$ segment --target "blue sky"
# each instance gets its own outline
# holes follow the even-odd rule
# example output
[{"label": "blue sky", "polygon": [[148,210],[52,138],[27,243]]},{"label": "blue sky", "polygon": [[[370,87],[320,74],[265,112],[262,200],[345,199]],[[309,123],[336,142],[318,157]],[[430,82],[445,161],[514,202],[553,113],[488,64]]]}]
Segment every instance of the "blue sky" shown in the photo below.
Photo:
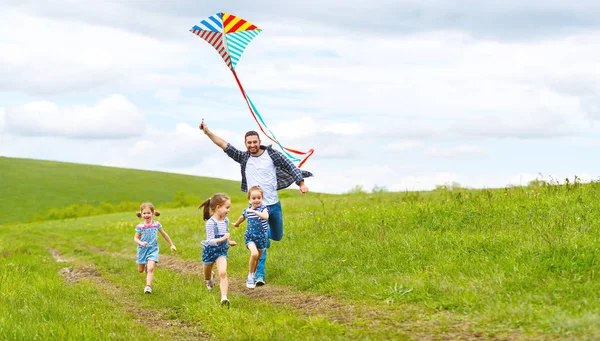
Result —
[{"label": "blue sky", "polygon": [[66,0],[43,4],[33,1],[6,1],[0,6],[0,156],[54,160],[183,173],[239,180],[239,168],[196,128],[203,117],[213,131],[241,149],[245,131],[258,129],[229,70],[209,44],[187,31],[201,19],[217,12],[227,12],[249,20],[264,30],[249,44],[236,69],[243,85],[271,129],[283,144],[299,150],[315,149],[315,154],[303,167],[316,175],[307,181],[310,190],[340,194],[359,184],[368,191],[376,185],[391,190],[430,189],[453,181],[469,187],[498,187],[523,184],[538,177],[598,179],[600,162],[595,156],[600,145],[600,32],[600,3],[589,1],[349,1],[261,2],[231,1],[220,5],[191,1],[116,1],[89,2]]}]

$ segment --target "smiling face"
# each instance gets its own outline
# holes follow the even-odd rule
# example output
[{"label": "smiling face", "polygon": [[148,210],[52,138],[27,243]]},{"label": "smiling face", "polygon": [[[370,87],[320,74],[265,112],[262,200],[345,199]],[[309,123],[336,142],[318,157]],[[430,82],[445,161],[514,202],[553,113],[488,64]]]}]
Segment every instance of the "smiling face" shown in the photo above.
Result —
[{"label": "smiling face", "polygon": [[150,224],[154,213],[150,208],[146,207],[141,211],[142,217],[144,220],[145,224]]},{"label": "smiling face", "polygon": [[248,151],[251,155],[259,155],[261,151],[260,146],[260,140],[258,136],[256,135],[249,135],[251,136],[246,136],[245,140],[245,144]]},{"label": "smiling face", "polygon": [[252,208],[256,208],[261,206],[263,197],[262,194],[262,192],[258,190],[254,190],[249,193],[249,200],[252,206]]},{"label": "smiling face", "polygon": [[224,205],[217,205],[216,209],[215,207],[215,212],[219,217],[224,218],[228,214],[230,210],[231,202],[230,200],[226,200],[223,204]]}]

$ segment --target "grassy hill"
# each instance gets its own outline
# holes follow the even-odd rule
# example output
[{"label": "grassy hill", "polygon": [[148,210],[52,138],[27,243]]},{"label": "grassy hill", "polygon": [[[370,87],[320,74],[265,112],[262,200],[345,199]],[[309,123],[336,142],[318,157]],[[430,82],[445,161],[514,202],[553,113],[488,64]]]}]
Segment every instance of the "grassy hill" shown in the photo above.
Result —
[{"label": "grassy hill", "polygon": [[44,214],[51,209],[83,204],[96,205],[103,203],[117,204],[125,202],[136,202],[151,201],[160,207],[161,203],[172,202],[176,193],[180,191],[199,198],[206,198],[217,192],[225,192],[232,196],[244,196],[239,187],[239,181],[158,172],[49,161],[0,157],[0,223],[29,221],[37,214]]},{"label": "grassy hill", "polygon": [[[315,193],[281,200],[285,211],[285,237],[268,249],[267,285],[253,289],[245,288],[249,252],[242,244],[229,250],[227,271],[230,278],[231,309],[220,309],[220,290],[207,291],[203,284],[200,241],[206,236],[200,212],[193,208],[165,209],[159,219],[178,248],[176,253],[169,252],[168,244],[160,237],[161,256],[151,295],[144,295],[145,275],[135,272],[136,247],[132,240],[134,226],[139,220],[130,213],[0,226],[0,332],[0,340],[45,339],[114,339],[167,338],[171,339],[264,340],[600,340],[600,240],[598,236],[600,217],[600,182],[585,184],[575,182],[564,185],[540,183],[525,187],[478,190],[456,189],[417,193],[356,193],[349,195],[323,195]],[[243,244],[245,226],[230,229],[232,239]],[[245,201],[234,199],[230,219],[241,212]]]}]

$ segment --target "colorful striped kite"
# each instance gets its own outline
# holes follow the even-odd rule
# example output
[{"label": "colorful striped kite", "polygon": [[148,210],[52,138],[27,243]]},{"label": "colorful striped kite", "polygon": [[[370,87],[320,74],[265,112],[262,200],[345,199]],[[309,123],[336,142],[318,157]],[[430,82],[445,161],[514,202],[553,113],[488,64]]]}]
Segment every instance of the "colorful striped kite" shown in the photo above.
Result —
[{"label": "colorful striped kite", "polygon": [[235,69],[243,52],[252,39],[260,33],[261,29],[249,22],[233,15],[226,13],[218,13],[202,20],[189,31],[205,40],[215,48],[232,72],[252,114],[260,129],[269,139],[276,143],[293,162],[298,162],[298,167],[301,167],[308,158],[315,152],[312,148],[307,152],[302,152],[282,146],[273,133],[268,127],[247,94],[243,88],[235,71]]}]

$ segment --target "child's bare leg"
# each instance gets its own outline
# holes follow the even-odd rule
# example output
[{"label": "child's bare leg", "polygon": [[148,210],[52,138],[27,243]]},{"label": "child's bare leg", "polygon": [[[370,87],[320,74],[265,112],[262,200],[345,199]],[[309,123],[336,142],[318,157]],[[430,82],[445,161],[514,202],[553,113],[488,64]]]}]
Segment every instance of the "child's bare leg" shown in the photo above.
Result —
[{"label": "child's bare leg", "polygon": [[213,267],[213,264],[203,264],[204,279],[206,280],[210,280],[211,278],[212,271]]},{"label": "child's bare leg", "polygon": [[146,284],[147,286],[151,286],[152,282],[154,277],[155,261],[151,260],[148,260],[147,263],[147,271],[148,271],[146,280]]},{"label": "child's bare leg", "polygon": [[263,250],[258,250],[258,253],[256,259],[256,263],[255,261],[254,266],[252,270],[253,273],[256,273],[258,264],[259,261],[261,256],[262,256]]},{"label": "child's bare leg", "polygon": [[219,276],[220,282],[220,288],[222,297],[226,297],[228,292],[228,287],[227,266],[227,259],[224,257],[219,257],[216,261],[216,262],[218,269]]},{"label": "child's bare leg", "polygon": [[247,246],[250,252],[249,265],[249,273],[254,273],[256,270],[259,258],[259,251],[258,251],[255,242],[251,242],[247,244]]},{"label": "child's bare leg", "polygon": [[139,273],[145,272],[144,271],[144,267],[145,269],[146,264],[138,264],[138,265],[137,269]]}]

